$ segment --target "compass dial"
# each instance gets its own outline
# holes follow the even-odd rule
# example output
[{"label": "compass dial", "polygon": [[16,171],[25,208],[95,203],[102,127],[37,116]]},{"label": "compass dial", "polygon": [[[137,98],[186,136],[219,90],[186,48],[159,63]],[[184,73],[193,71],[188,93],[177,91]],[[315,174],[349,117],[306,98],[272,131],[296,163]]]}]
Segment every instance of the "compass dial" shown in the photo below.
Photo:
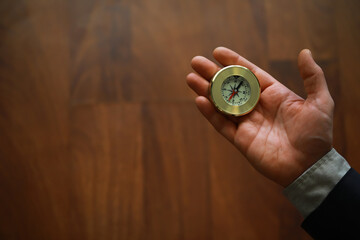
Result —
[{"label": "compass dial", "polygon": [[246,103],[249,99],[251,95],[251,90],[250,86],[248,82],[245,78],[242,77],[237,75],[233,75],[225,79],[225,80],[222,85],[221,92],[222,90],[222,95],[225,101],[229,104],[235,106],[240,106]]}]

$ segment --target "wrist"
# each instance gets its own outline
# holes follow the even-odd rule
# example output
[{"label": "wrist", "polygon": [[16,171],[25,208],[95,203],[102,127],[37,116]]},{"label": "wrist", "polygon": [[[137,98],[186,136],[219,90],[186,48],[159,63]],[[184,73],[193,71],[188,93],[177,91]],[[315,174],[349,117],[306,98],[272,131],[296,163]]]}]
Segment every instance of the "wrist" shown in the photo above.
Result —
[{"label": "wrist", "polygon": [[324,149],[319,151],[319,150],[311,152],[307,152],[301,159],[297,161],[291,169],[292,171],[287,175],[288,177],[283,181],[281,185],[285,188],[287,187],[303,174],[315,164],[333,151],[335,150],[330,143],[327,147],[323,146],[322,148],[317,148],[320,149]]}]

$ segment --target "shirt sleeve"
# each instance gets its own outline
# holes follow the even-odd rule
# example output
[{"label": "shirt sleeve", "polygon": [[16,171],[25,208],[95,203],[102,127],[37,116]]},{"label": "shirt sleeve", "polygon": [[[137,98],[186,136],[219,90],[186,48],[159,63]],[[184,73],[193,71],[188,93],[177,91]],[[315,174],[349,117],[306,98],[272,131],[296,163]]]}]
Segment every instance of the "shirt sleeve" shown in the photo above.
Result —
[{"label": "shirt sleeve", "polygon": [[346,160],[334,149],[333,149],[325,155],[286,188],[284,189],[283,193],[288,199],[298,210],[302,215],[305,218],[319,206],[345,174],[349,171],[350,167]]}]

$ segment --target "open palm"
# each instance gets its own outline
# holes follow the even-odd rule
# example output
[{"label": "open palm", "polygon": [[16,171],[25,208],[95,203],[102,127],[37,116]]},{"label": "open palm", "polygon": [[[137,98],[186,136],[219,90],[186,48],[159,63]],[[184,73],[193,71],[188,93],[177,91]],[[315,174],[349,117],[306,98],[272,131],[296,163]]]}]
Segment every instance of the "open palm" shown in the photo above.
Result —
[{"label": "open palm", "polygon": [[250,114],[242,117],[227,117],[218,112],[208,98],[209,79],[221,68],[206,58],[198,56],[193,58],[192,67],[198,73],[190,73],[187,77],[187,84],[200,96],[195,99],[198,108],[214,127],[218,131],[239,149],[256,169],[267,177],[284,186],[288,185],[321,157],[331,150],[332,144],[332,124],[334,104],[327,87],[325,78],[321,69],[314,61],[309,50],[303,50],[299,55],[299,69],[304,82],[305,89],[308,95],[306,101],[287,88],[267,73],[236,53],[224,47],[215,48],[213,55],[220,64],[224,66],[237,64],[247,67],[256,75],[259,80],[262,91],[258,105]]}]

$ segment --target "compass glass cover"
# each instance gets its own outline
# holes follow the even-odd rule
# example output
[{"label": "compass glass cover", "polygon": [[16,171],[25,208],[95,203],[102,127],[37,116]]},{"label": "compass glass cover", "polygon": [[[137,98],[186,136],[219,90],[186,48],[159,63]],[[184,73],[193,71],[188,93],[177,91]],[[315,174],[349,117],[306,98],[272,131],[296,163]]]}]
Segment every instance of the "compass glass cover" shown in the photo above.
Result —
[{"label": "compass glass cover", "polygon": [[232,76],[227,77],[224,81],[221,87],[222,96],[227,103],[233,106],[240,106],[246,103],[249,99],[251,95],[251,90],[250,86],[248,82],[245,78],[236,75],[232,75]]}]

